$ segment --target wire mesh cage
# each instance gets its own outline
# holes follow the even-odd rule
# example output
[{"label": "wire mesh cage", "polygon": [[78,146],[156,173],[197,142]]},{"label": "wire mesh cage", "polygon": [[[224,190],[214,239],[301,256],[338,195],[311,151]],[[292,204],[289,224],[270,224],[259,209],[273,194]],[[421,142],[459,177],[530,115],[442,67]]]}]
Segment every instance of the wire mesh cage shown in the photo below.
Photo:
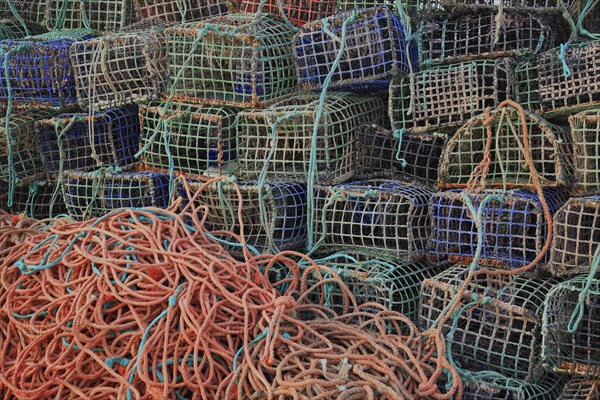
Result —
[{"label": "wire mesh cage", "polygon": [[600,42],[596,41],[562,46],[539,55],[535,59],[522,64],[515,70],[518,81],[517,94],[520,103],[525,105],[530,110],[554,117],[559,117],[596,107],[600,104],[600,80],[597,79],[597,75],[600,70]]},{"label": "wire mesh cage", "polygon": [[311,171],[311,148],[316,123],[315,117],[319,103],[319,94],[304,93],[275,104],[265,110],[245,110],[239,113],[238,132],[238,144],[240,171],[245,180],[258,180],[264,169],[267,179],[275,181],[279,180],[305,182],[311,173],[316,173],[316,180],[324,184],[333,184],[342,182],[352,177],[354,173],[356,158],[355,144],[357,127],[367,122],[382,123],[385,119],[385,104],[380,98],[342,93],[328,94],[323,107],[323,115],[319,123],[316,141],[316,171]]},{"label": "wire mesh cage", "polygon": [[32,23],[27,23],[23,24],[13,19],[2,19],[0,22],[0,40],[15,39],[23,38],[27,36],[33,35],[37,35],[45,33],[47,31],[39,25]]},{"label": "wire mesh cage", "polygon": [[89,40],[77,42],[71,47],[70,56],[74,72],[79,104],[83,107],[98,110],[125,105],[134,102],[140,102],[158,99],[166,90],[170,75],[168,60],[166,41],[163,34],[152,29],[142,31],[112,34]]},{"label": "wire mesh cage", "polygon": [[109,32],[116,31],[135,21],[133,5],[132,0],[46,0],[46,5],[45,24],[51,30],[76,29],[89,29],[90,31]]},{"label": "wire mesh cage", "polygon": [[591,380],[583,378],[574,377],[567,382],[562,392],[558,398],[558,400],[600,400],[600,380]]},{"label": "wire mesh cage", "polygon": [[21,19],[27,22],[43,25],[46,13],[48,0],[38,0],[34,1],[30,0],[12,0],[8,1],[4,1],[0,2],[0,18],[14,18],[15,16],[11,8],[11,4]]},{"label": "wire mesh cage", "polygon": [[121,168],[132,167],[137,161],[135,155],[139,148],[140,134],[140,123],[138,115],[138,107],[133,105],[115,108],[91,115],[78,113],[72,114],[62,114],[50,119],[40,120],[35,125],[37,140],[37,147],[49,176],[56,178],[61,171],[61,161],[64,170],[91,170],[100,167],[114,166]]},{"label": "wire mesh cage", "polygon": [[171,179],[166,175],[149,172],[121,172],[113,168],[101,168],[92,172],[78,171],[65,171],[62,178],[62,187],[64,199],[69,215],[76,220],[83,220],[90,218],[101,217],[115,209],[122,208],[156,207],[161,208],[167,208],[170,202],[169,188]]},{"label": "wire mesh cage", "polygon": [[203,23],[188,23],[166,29],[173,82],[171,97],[175,101],[245,107],[262,107],[288,96],[296,90],[296,76],[290,43],[294,32],[281,20],[266,14],[232,14],[213,18]]},{"label": "wire mesh cage", "polygon": [[[513,106],[507,106],[474,117],[461,127],[449,141],[443,155],[439,171],[440,187],[445,188],[467,187],[475,170],[484,162],[487,170],[482,178],[485,182],[486,187],[521,187],[534,188],[528,158],[532,164],[542,185],[546,187],[571,187],[575,180],[573,148],[573,140],[568,130],[552,124],[533,114],[526,112],[521,115],[521,110]],[[529,151],[525,151],[523,143],[526,138],[529,143]],[[523,134],[527,128],[527,138]]]},{"label": "wire mesh cage", "polygon": [[418,69],[418,55],[416,43],[407,41],[403,25],[389,7],[380,7],[338,14],[323,20],[318,20],[307,24],[294,36],[293,43],[299,85],[305,89],[313,89],[322,88],[331,70],[335,70],[328,86],[348,90],[359,88],[387,89],[390,79],[395,76],[403,76]]},{"label": "wire mesh cage", "polygon": [[32,218],[44,219],[53,217],[66,213],[66,208],[60,191],[56,189],[56,184],[41,177],[39,178],[31,178],[23,180],[16,185],[14,190],[12,207],[8,207],[8,185],[4,182],[0,180],[0,209],[7,211],[14,214],[24,214]]},{"label": "wire mesh cage", "polygon": [[[474,208],[478,209],[484,199],[491,195],[501,195],[503,204],[496,199],[492,199],[484,204],[481,220],[483,232],[483,246],[478,264],[508,269],[524,266],[536,259],[546,242],[548,225],[537,193],[525,190],[512,190],[508,191],[492,190],[471,194],[458,190],[451,190],[437,193],[433,197],[431,208],[431,219],[433,227],[430,245],[430,256],[437,260],[448,258],[453,261],[470,263],[477,251],[478,233],[475,221],[476,216],[472,215],[467,202],[472,201]],[[553,216],[568,198],[567,193],[557,189],[548,188],[542,192]],[[539,263],[544,266],[549,258],[549,251]]]},{"label": "wire mesh cage", "polygon": [[[260,10],[260,12],[274,14],[282,17],[282,15],[295,25],[302,26],[309,22],[325,18],[334,14],[336,10],[336,0],[268,0],[264,1],[260,0],[242,0],[240,6],[240,11],[246,13],[255,13]],[[281,8],[279,5],[281,2]]]},{"label": "wire mesh cage", "polygon": [[[513,276],[485,273],[475,276],[459,299],[464,305],[442,326],[442,332],[446,337],[447,349],[452,355],[453,360],[460,368],[475,371],[494,371],[512,379],[533,381],[539,377],[543,370],[541,359],[541,343],[542,309],[545,296],[554,283],[550,280],[529,278],[517,275]],[[435,277],[425,280],[421,290],[420,325],[422,329],[432,328],[439,317],[443,316],[451,302],[458,297],[457,292],[467,277],[470,268],[460,265],[448,269]]]},{"label": "wire mesh cage", "polygon": [[141,107],[140,117],[142,121],[142,134],[141,143],[143,151],[142,159],[146,167],[155,171],[170,171],[180,173],[193,177],[231,175],[236,171],[236,131],[238,111],[234,108],[218,106],[203,106],[178,103],[153,103]]},{"label": "wire mesh cage", "polygon": [[421,186],[384,180],[374,180],[357,182],[335,186],[317,186],[315,194],[315,225],[313,235],[314,249],[320,252],[345,251],[378,257],[379,256],[401,260],[418,260],[424,257],[430,232],[430,225],[428,210],[432,192]]},{"label": "wire mesh cage", "polygon": [[204,20],[210,17],[227,13],[229,8],[229,2],[225,0],[134,0],[135,7],[139,19],[158,19],[172,23],[180,23]]},{"label": "wire mesh cage", "polygon": [[500,376],[474,379],[470,378],[464,378],[463,383],[464,388],[463,395],[463,399],[476,400],[556,400],[560,394],[566,379],[555,374],[547,373],[538,382],[533,383]]},{"label": "wire mesh cage", "polygon": [[575,187],[578,194],[583,195],[591,195],[600,194],[600,108],[587,111],[568,117],[574,144],[574,156],[575,172],[577,179]]},{"label": "wire mesh cage", "polygon": [[511,97],[514,90],[514,61],[508,57],[494,60],[479,60],[453,65],[436,67],[416,73],[413,77],[405,77],[395,78],[390,85],[389,112],[393,130],[407,130],[418,133],[460,127],[469,119],[481,113],[488,107],[496,107],[503,101]]}]

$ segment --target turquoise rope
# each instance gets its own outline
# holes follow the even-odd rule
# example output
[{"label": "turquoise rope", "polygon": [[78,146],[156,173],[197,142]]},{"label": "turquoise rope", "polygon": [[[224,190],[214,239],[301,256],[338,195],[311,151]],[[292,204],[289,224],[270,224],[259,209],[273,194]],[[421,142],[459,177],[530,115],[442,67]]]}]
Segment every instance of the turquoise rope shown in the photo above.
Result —
[{"label": "turquoise rope", "polygon": [[568,78],[572,76],[572,71],[569,67],[566,60],[566,52],[569,48],[570,47],[569,43],[564,43],[560,45],[560,49],[559,58],[561,60],[563,68],[563,73],[565,78]]},{"label": "turquoise rope", "polygon": [[[16,20],[20,23],[23,28],[25,32],[26,36],[30,36],[30,33],[29,28],[21,16],[16,8],[16,7],[13,2],[13,0],[6,0],[12,13]],[[35,0],[30,0],[33,1]]]},{"label": "turquoise rope", "polygon": [[594,254],[589,274],[586,278],[585,284],[578,297],[578,302],[572,314],[567,327],[568,332],[572,334],[576,332],[583,318],[585,307],[586,298],[600,266],[600,245],[598,245]]},{"label": "turquoise rope", "polygon": [[27,201],[26,202],[26,206],[25,208],[29,210],[29,215],[31,218],[35,218],[35,212],[34,212],[37,194],[38,194],[39,182],[36,178],[31,184],[29,188]]},{"label": "turquoise rope", "polygon": [[[591,33],[583,27],[583,21],[587,15],[589,11],[594,4],[594,0],[588,0],[585,6],[582,10],[578,18],[577,25],[578,30],[580,34],[588,37],[594,40],[600,39],[600,34],[596,33]],[[600,5],[596,4],[596,8]],[[596,0],[596,3],[599,1]]]},{"label": "turquoise rope", "polygon": [[397,149],[395,157],[396,157],[396,160],[400,162],[402,166],[402,168],[406,168],[408,164],[406,160],[402,157],[401,156],[401,148],[404,134],[405,134],[407,130],[406,128],[403,128],[398,130],[394,131],[393,136],[397,141]]}]

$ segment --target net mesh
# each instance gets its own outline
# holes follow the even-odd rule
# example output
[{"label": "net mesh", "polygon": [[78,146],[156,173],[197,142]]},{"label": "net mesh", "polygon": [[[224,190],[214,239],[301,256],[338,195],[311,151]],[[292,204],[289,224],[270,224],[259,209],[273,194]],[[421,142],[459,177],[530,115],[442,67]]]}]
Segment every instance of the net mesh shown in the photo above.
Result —
[{"label": "net mesh", "polygon": [[[21,18],[25,21],[43,25],[46,13],[48,0],[11,0],[12,5],[13,5]],[[0,1],[0,18],[13,18],[14,15],[11,9],[9,1]]]},{"label": "net mesh", "polygon": [[560,393],[565,381],[564,377],[559,376],[555,374],[545,374],[538,382],[534,383],[504,377],[500,377],[472,380],[465,380],[463,383],[464,387],[463,398],[471,400],[556,400]]},{"label": "net mesh", "polygon": [[11,208],[8,207],[8,187],[4,182],[0,181],[0,209],[15,214],[19,214],[23,213],[32,218],[44,219],[53,217],[66,213],[66,208],[61,195],[59,191],[53,202],[53,195],[56,189],[56,184],[42,178],[36,179],[27,179],[18,183],[15,187],[13,195],[13,204]]},{"label": "net mesh", "polygon": [[569,121],[574,144],[574,150],[575,168],[577,180],[576,187],[578,194],[600,195],[600,109],[596,109],[577,114],[570,117]]},{"label": "net mesh", "polygon": [[46,26],[51,30],[74,29],[80,29],[89,28],[94,31],[107,32],[116,31],[135,21],[132,0],[46,0],[46,13],[45,18]]},{"label": "net mesh", "polygon": [[238,14],[231,14],[212,18],[204,23],[188,23],[169,28],[166,32],[169,50],[170,64],[175,89],[171,92],[173,100],[186,102],[238,106],[243,107],[262,107],[267,104],[272,103],[294,92],[296,88],[296,77],[290,43],[294,32],[283,21],[268,15]]},{"label": "net mesh", "polygon": [[[475,12],[487,9],[498,10],[500,1],[496,0],[428,0],[422,1],[421,8],[427,13],[434,13],[442,11],[449,12]],[[562,13],[564,2],[567,9],[571,9],[573,5],[578,0],[504,0],[502,3],[504,11],[515,11],[523,13],[530,12],[539,14],[556,15]]]},{"label": "net mesh", "polygon": [[134,0],[137,14],[140,19],[158,19],[173,23],[179,23],[197,21],[209,18],[210,17],[227,13],[229,1],[223,0]]},{"label": "net mesh", "polygon": [[488,107],[495,107],[512,95],[514,80],[514,61],[507,58],[492,60],[479,60],[455,65],[435,67],[415,74],[414,78],[408,77],[395,78],[390,85],[390,117],[393,130],[406,129],[413,132],[428,132],[442,129],[459,127],[469,119],[481,113]]},{"label": "net mesh", "polygon": [[[305,181],[311,172],[310,153],[306,150],[311,148],[316,113],[320,97],[316,94],[305,93],[283,101],[263,110],[246,110],[239,113],[238,134],[239,159],[241,175],[247,180],[258,180],[264,167],[268,180]],[[335,184],[349,179],[354,173],[356,158],[355,144],[357,129],[360,125],[368,122],[381,123],[385,120],[385,105],[381,98],[343,93],[329,94],[324,104],[323,116],[319,122],[316,159],[316,180],[324,184]]]},{"label": "net mesh", "polygon": [[279,2],[281,2],[282,8],[285,15],[294,25],[302,26],[309,22],[325,18],[335,13],[336,9],[336,4],[335,0],[267,0],[261,8],[262,0],[241,0],[240,12],[251,13],[256,13],[259,9],[264,13],[269,13],[281,16]]},{"label": "net mesh", "polygon": [[25,26],[15,20],[11,19],[4,19],[0,21],[0,40],[17,39],[25,37],[31,35],[36,35],[41,34],[47,32],[44,28],[39,25],[32,23],[26,23]]},{"label": "net mesh", "polygon": [[573,378],[568,381],[558,399],[559,400],[600,400],[600,380],[589,380],[582,378]]},{"label": "net mesh", "polygon": [[[479,264],[509,269],[523,266],[534,260],[543,247],[546,241],[548,227],[537,194],[526,190],[513,190],[509,191],[487,190],[482,193],[468,195],[476,209],[488,194],[501,194],[504,201],[503,205],[495,200],[488,202],[483,211],[482,220],[484,236]],[[433,230],[430,245],[430,254],[435,259],[443,259],[447,257],[454,261],[470,262],[476,253],[477,248],[478,232],[472,215],[463,197],[464,193],[457,189],[438,193],[433,196],[431,211]],[[566,193],[557,189],[545,189],[543,192],[551,213],[554,214],[569,197]],[[549,253],[540,263],[545,264],[548,260]]]},{"label": "net mesh", "polygon": [[[372,7],[384,6],[395,7],[396,3],[395,0],[337,0],[337,8],[343,12],[348,12],[357,9],[374,8]],[[418,12],[421,8],[421,1],[417,0],[408,0],[406,1],[402,1],[403,11],[414,20],[419,20]]]},{"label": "net mesh", "polygon": [[323,20],[318,20],[305,25],[294,37],[294,52],[299,84],[305,89],[322,88],[326,78],[333,68],[342,46],[342,36],[345,36],[343,54],[332,76],[329,87],[343,88],[348,89],[370,87],[386,89],[392,76],[403,76],[418,68],[418,55],[416,43],[407,44],[403,25],[388,7],[359,10],[356,20],[347,24],[347,30],[343,29],[344,23],[353,13],[342,13]]}]

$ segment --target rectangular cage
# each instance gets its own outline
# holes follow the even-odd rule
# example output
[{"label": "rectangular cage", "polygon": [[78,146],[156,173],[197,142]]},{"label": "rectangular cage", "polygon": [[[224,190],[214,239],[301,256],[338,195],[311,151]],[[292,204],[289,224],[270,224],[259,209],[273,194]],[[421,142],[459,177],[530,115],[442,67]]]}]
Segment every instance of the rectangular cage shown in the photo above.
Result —
[{"label": "rectangular cage", "polygon": [[[207,183],[188,181],[192,196],[196,195],[196,205],[208,207],[208,212],[206,227],[211,231],[228,231],[241,235],[241,226],[238,214],[241,201],[241,221],[243,225],[243,234],[247,244],[262,253],[268,252],[275,254],[283,250],[296,249],[300,250],[306,247],[306,225],[307,217],[306,188],[304,184],[281,182],[268,182],[261,185],[253,182],[235,183],[223,180]],[[190,201],[186,192],[181,187],[180,191],[185,203]],[[227,235],[216,235],[230,242],[233,238]]]},{"label": "rectangular cage", "polygon": [[120,208],[131,208],[148,207],[167,208],[170,203],[169,189],[170,185],[170,179],[167,175],[148,172],[119,172],[111,168],[102,168],[91,172],[79,171],[65,171],[62,178],[62,184],[63,196],[69,215],[76,220],[84,220],[90,218],[102,217],[113,210]]},{"label": "rectangular cage", "polygon": [[4,19],[7,18],[16,18],[10,6],[13,5],[18,14],[25,22],[43,25],[45,19],[48,0],[13,0],[9,1],[5,0],[0,2],[0,18]]},{"label": "rectangular cage", "polygon": [[135,8],[139,19],[156,19],[172,23],[179,23],[199,21],[215,16],[228,13],[230,1],[224,0],[134,0]]},{"label": "rectangular cage", "polygon": [[600,102],[600,80],[596,78],[600,72],[600,41],[594,41],[561,46],[539,55],[534,59],[520,65],[516,70],[517,81],[517,95],[519,102],[530,110],[554,117],[564,116],[588,109],[597,107]]},{"label": "rectangular cage", "polygon": [[[345,12],[353,11],[355,9],[363,9],[383,6],[396,7],[397,3],[393,0],[337,0],[337,7],[340,11]],[[403,11],[413,20],[420,20],[420,17],[418,13],[421,8],[421,0],[408,0],[402,2]],[[396,9],[394,9],[396,13],[398,13]]]},{"label": "rectangular cage", "polygon": [[574,145],[574,159],[576,179],[575,191],[580,195],[600,195],[600,108],[587,111],[569,117],[569,122]]},{"label": "rectangular cage", "polygon": [[61,160],[64,170],[91,170],[101,167],[115,166],[121,168],[127,168],[133,166],[137,161],[134,156],[139,149],[140,135],[140,123],[136,104],[123,107],[110,109],[90,115],[78,113],[72,114],[62,114],[50,119],[41,120],[36,123],[35,127],[37,139],[37,147],[49,176],[57,178],[60,172]]},{"label": "rectangular cage", "polygon": [[[480,12],[485,9],[496,10],[500,9],[500,1],[496,0],[421,0],[421,10],[426,14],[445,12],[463,13],[468,12]],[[563,4],[567,9],[571,9],[578,0],[503,0],[502,7],[504,11],[523,13],[536,13],[540,15],[553,16],[560,16],[563,11]]]},{"label": "rectangular cage", "polygon": [[378,257],[379,256],[401,260],[419,260],[425,256],[430,227],[428,210],[432,192],[424,187],[387,180],[371,180],[332,186],[317,186],[315,194],[314,227],[313,239],[314,249],[320,252],[346,251]]},{"label": "rectangular cage", "polygon": [[544,299],[553,284],[553,280],[528,278],[523,276],[509,276],[490,273],[477,275],[467,286],[461,297],[456,294],[468,275],[469,267],[457,265],[430,279],[424,281],[421,291],[421,303],[419,320],[421,329],[432,329],[440,316],[444,316],[451,302],[457,301],[461,304],[453,315],[442,327],[442,332],[446,338],[447,349],[452,355],[453,360],[463,369],[474,371],[493,371],[512,379],[535,381],[543,371],[541,356],[542,346],[542,311]]},{"label": "rectangular cage", "polygon": [[143,150],[142,157],[145,167],[151,170],[161,172],[170,171],[192,177],[230,175],[236,172],[236,131],[238,110],[230,107],[220,106],[206,106],[177,103],[152,103],[141,107],[140,112],[140,118],[142,122],[142,131],[141,146]]},{"label": "rectangular cage", "polygon": [[600,400],[600,380],[596,380],[576,377],[572,377],[565,385],[563,390],[557,400]]},{"label": "rectangular cage", "polygon": [[[24,214],[31,218],[41,219],[50,218],[66,213],[66,209],[61,192],[56,187],[56,183],[40,177],[27,179],[18,183],[15,187],[12,207],[8,208],[8,185],[4,182],[0,180],[0,209],[4,210],[13,214]],[[53,195],[56,191],[56,196]]]},{"label": "rectangular cage", "polygon": [[475,374],[476,379],[471,377],[463,379],[463,398],[471,400],[556,400],[560,394],[565,382],[565,378],[556,374],[546,373],[535,383],[518,380],[501,376],[482,378]]},{"label": "rectangular cage", "polygon": [[316,171],[311,171],[311,149],[315,126],[315,117],[319,103],[319,94],[305,93],[275,104],[263,110],[245,110],[239,113],[238,132],[238,144],[240,171],[245,180],[258,180],[264,169],[268,180],[300,181],[305,182],[311,173],[315,173],[317,181],[326,184],[341,183],[354,175],[356,160],[356,128],[365,123],[382,123],[385,119],[385,105],[381,98],[370,96],[362,96],[346,93],[328,94],[323,107],[323,115],[319,123],[316,141]]},{"label": "rectangular cage", "polygon": [[134,22],[135,18],[133,6],[133,0],[46,0],[46,8],[45,23],[49,30],[78,29],[88,29],[99,32],[114,32]]},{"label": "rectangular cage", "polygon": [[416,73],[413,78],[409,77],[395,78],[390,85],[389,112],[393,130],[406,129],[413,132],[419,133],[460,127],[471,118],[483,112],[487,107],[495,107],[511,96],[514,91],[514,61],[508,57],[494,60],[479,60],[453,65],[436,67]]},{"label": "rectangular cage", "polygon": [[[264,1],[260,0],[241,0],[240,7],[240,11],[244,13],[255,13],[260,10],[263,13],[267,13],[285,17],[293,24],[297,26],[302,26],[309,22],[323,19],[334,14],[336,10],[336,0],[268,0]],[[281,2],[281,8],[279,5]]]},{"label": "rectangular cage", "polygon": [[[431,208],[432,233],[430,244],[430,256],[436,260],[448,258],[452,261],[471,262],[477,250],[478,232],[474,218],[463,196],[471,200],[476,210],[480,207],[481,202],[489,195],[498,195],[502,197],[503,205],[496,198],[486,203],[482,213],[483,235],[483,246],[478,264],[507,269],[517,268],[533,262],[546,243],[548,225],[537,193],[525,190],[512,190],[508,191],[490,190],[475,194],[468,194],[459,190],[452,190],[437,193],[433,197]],[[557,189],[544,189],[544,197],[553,216],[569,197],[567,193]],[[549,260],[549,251],[540,262],[543,265]]]},{"label": "rectangular cage", "polygon": [[549,370],[574,375],[589,377],[600,377],[600,333],[597,328],[600,321],[600,280],[582,275],[556,285],[547,295],[544,309],[543,348],[544,364]]},{"label": "rectangular cage", "polygon": [[358,128],[358,150],[357,171],[356,175],[362,178],[388,178],[413,181],[421,183],[433,188],[438,182],[438,173],[442,152],[447,145],[448,135],[436,133],[422,134],[407,132],[402,133],[388,130],[372,124],[366,124]]},{"label": "rectangular cage", "polygon": [[[521,114],[521,110],[512,106],[506,107],[481,114],[473,118],[460,128],[449,141],[443,155],[439,171],[440,187],[444,189],[451,188],[463,188],[468,186],[475,171],[480,171],[480,165],[486,164],[486,172],[480,176],[486,187],[491,188],[516,187],[533,189],[532,173],[526,156],[530,156],[533,167],[537,173],[539,180],[544,187],[572,187],[575,180],[573,153],[573,140],[569,131],[528,112]],[[523,128],[527,128],[528,152],[524,148]]]},{"label": "rectangular cage", "polygon": [[247,107],[263,107],[295,92],[297,84],[291,45],[293,30],[281,20],[268,15],[240,14],[232,14],[213,18],[203,23],[190,23],[174,26],[166,30],[168,44],[173,86],[170,96],[175,101]]},{"label": "rectangular cage", "polygon": [[170,76],[166,42],[163,34],[152,29],[148,29],[135,32],[119,33],[108,35],[93,39],[74,43],[70,50],[70,57],[73,67],[73,72],[77,89],[77,96],[80,106],[89,109],[100,110],[124,105],[134,102],[140,102],[159,99],[167,89]]},{"label": "rectangular cage", "polygon": [[44,28],[39,25],[32,23],[28,23],[22,24],[14,19],[2,19],[0,22],[0,40],[15,39],[23,38],[27,36],[34,35],[38,35],[47,32]]},{"label": "rectangular cage", "polygon": [[336,59],[339,58],[339,63],[332,76],[329,87],[346,90],[371,88],[386,90],[393,76],[404,76],[418,69],[418,50],[415,42],[407,42],[405,30],[399,18],[395,16],[389,7],[380,7],[338,14],[331,17],[306,24],[294,37],[293,44],[299,85],[304,89],[321,89],[328,75],[335,65]]}]

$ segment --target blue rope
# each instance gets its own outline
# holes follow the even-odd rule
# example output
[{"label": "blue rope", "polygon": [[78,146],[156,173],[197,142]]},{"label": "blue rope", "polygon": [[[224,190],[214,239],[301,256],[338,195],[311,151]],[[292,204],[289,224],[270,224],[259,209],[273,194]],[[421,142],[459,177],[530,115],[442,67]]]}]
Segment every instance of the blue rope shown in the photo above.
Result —
[{"label": "blue rope", "polygon": [[566,60],[566,51],[569,49],[570,45],[569,43],[564,43],[560,45],[560,49],[559,58],[561,60],[563,68],[563,73],[566,79],[572,76],[572,71],[569,67]]}]

